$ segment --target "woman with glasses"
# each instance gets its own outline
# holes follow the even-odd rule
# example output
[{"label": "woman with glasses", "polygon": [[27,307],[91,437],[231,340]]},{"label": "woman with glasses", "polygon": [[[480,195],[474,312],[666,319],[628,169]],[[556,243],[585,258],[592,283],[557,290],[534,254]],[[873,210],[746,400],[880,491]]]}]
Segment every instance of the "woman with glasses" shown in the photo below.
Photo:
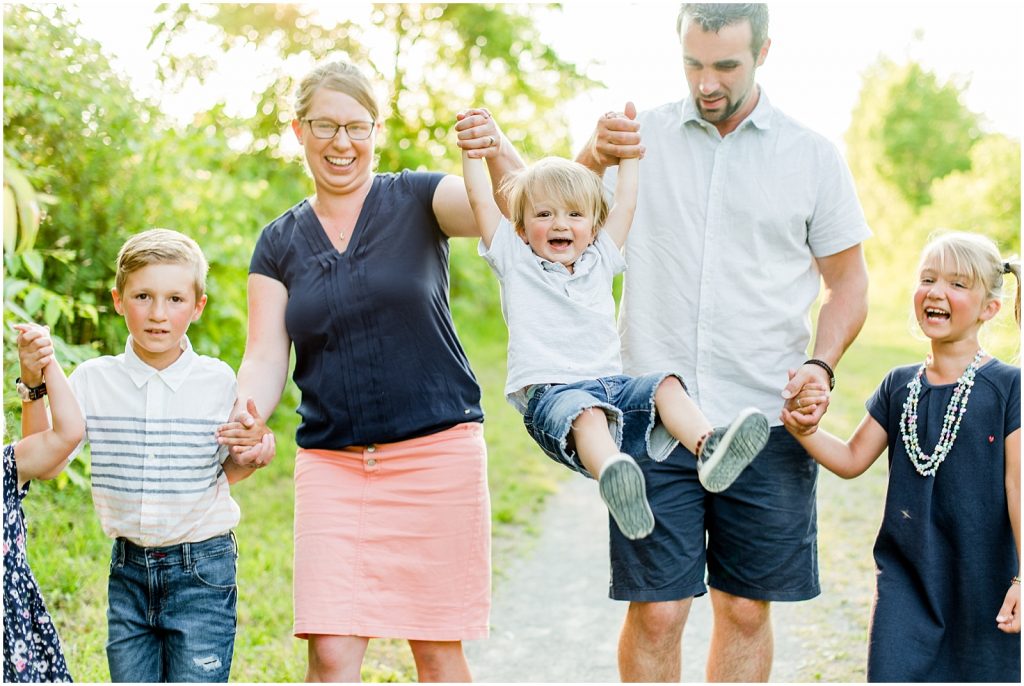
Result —
[{"label": "woman with glasses", "polygon": [[[433,172],[375,173],[374,150],[382,125],[370,82],[353,66],[335,61],[316,68],[299,84],[292,127],[303,148],[316,191],[263,228],[252,257],[248,286],[248,339],[238,378],[237,422],[260,422],[277,407],[286,378],[292,344],[295,349],[294,379],[301,392],[297,435],[294,574],[295,635],[308,640],[308,681],[359,681],[362,660],[370,637],[404,638],[409,640],[420,681],[464,682],[471,679],[460,641],[487,636],[490,599],[490,521],[480,391],[454,329],[448,303],[448,238],[479,235],[461,178]],[[473,115],[458,122],[460,145],[493,165],[492,174],[523,165],[491,119]],[[235,460],[244,464],[250,456],[238,444],[231,449]],[[229,424],[220,431],[224,443],[233,442]],[[256,412],[242,410],[251,396]]]}]

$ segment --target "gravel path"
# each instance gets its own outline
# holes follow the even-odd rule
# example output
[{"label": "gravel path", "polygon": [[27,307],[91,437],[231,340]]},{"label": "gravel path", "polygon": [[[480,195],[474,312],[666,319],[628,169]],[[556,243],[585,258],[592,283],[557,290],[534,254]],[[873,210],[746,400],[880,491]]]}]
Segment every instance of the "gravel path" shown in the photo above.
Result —
[{"label": "gravel path", "polygon": [[[593,481],[576,477],[563,482],[561,491],[551,498],[537,525],[541,535],[517,558],[498,562],[503,572],[495,581],[490,639],[466,643],[466,650],[476,682],[617,682],[616,645],[627,603],[608,600],[607,514]],[[773,605],[776,650],[771,682],[813,681],[829,675],[809,662],[834,658],[806,648],[809,641],[822,646],[813,629],[814,622],[829,611],[822,598],[802,603],[778,603]],[[710,601],[706,595],[694,600],[684,637],[683,682],[702,682],[711,623]]]}]

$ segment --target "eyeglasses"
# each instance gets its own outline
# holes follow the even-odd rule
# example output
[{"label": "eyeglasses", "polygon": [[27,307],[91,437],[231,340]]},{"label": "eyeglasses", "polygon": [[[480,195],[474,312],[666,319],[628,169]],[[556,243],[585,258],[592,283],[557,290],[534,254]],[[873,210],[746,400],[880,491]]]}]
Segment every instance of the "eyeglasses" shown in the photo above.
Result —
[{"label": "eyeglasses", "polygon": [[328,119],[306,119],[302,121],[307,122],[314,137],[320,139],[331,139],[335,137],[340,129],[344,129],[350,140],[366,140],[373,134],[375,121],[357,121],[344,124],[338,124]]}]

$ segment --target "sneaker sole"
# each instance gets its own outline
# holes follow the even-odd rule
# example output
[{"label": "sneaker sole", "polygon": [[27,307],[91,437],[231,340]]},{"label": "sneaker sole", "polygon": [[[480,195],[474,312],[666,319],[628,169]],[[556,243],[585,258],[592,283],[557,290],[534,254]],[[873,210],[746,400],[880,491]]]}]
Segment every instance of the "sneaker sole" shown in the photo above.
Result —
[{"label": "sneaker sole", "polygon": [[599,490],[602,497],[620,530],[627,539],[634,540],[647,536],[654,529],[654,518],[646,497],[645,481],[641,469],[632,461],[623,459],[608,465],[603,471],[599,480]]},{"label": "sneaker sole", "polygon": [[705,489],[711,492],[719,492],[728,488],[761,451],[766,444],[770,433],[770,427],[766,416],[753,408],[747,408],[741,412],[737,419],[719,442],[712,460],[705,464],[699,475],[701,482]]}]

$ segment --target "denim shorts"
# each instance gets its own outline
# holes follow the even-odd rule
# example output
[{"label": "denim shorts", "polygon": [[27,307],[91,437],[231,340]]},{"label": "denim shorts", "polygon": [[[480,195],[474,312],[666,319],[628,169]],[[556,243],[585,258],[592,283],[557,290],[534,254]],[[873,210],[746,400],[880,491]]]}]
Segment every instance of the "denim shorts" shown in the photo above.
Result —
[{"label": "denim shorts", "polygon": [[609,594],[612,599],[644,602],[677,600],[705,594],[705,565],[708,586],[744,598],[772,601],[793,601],[811,599],[820,593],[818,577],[816,503],[817,465],[783,426],[772,427],[767,446],[730,487],[721,493],[707,493],[698,481],[695,456],[680,445],[664,462],[639,461],[645,476],[648,500],[655,516],[655,529],[646,539],[628,541],[609,518],[612,577]]},{"label": "denim shorts", "polygon": [[683,384],[681,376],[670,373],[653,373],[635,377],[620,375],[565,384],[546,384],[534,386],[524,417],[524,424],[533,439],[551,459],[587,476],[591,476],[583,466],[570,441],[570,432],[573,421],[587,408],[600,408],[606,413],[610,433],[619,449],[641,462],[647,458],[657,461],[666,459],[678,443],[656,417],[654,395],[661,382],[673,375]]},{"label": "denim shorts", "polygon": [[233,532],[203,541],[162,547],[140,547],[122,538],[116,539],[113,546],[108,587],[108,640],[106,648],[112,682],[228,682],[236,629],[236,572],[237,548]]}]

